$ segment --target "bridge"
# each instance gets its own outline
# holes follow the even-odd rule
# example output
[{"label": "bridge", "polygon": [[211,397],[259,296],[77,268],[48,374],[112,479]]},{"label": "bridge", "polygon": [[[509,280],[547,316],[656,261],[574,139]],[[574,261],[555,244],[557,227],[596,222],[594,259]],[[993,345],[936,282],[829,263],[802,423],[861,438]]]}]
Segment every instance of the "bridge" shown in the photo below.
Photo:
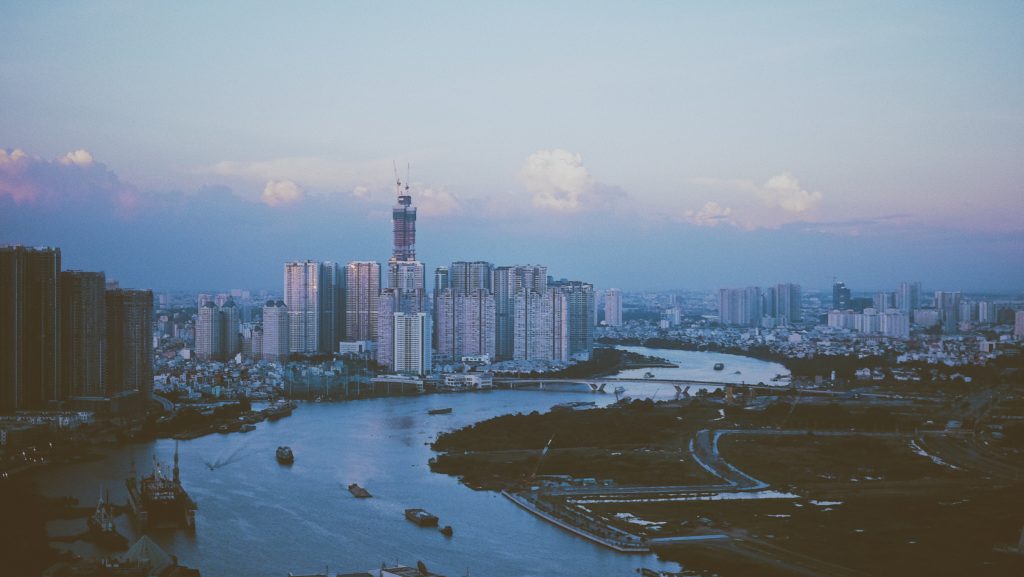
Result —
[{"label": "bridge", "polygon": [[647,378],[593,377],[584,379],[566,378],[498,378],[494,379],[495,385],[511,388],[534,387],[544,389],[546,385],[583,385],[588,386],[591,392],[599,393],[608,392],[604,389],[608,384],[627,383],[640,383],[673,386],[679,394],[686,394],[690,387],[714,387],[737,388],[762,393],[776,394],[780,391],[790,389],[790,385],[776,385],[752,384],[729,382],[680,379]]}]

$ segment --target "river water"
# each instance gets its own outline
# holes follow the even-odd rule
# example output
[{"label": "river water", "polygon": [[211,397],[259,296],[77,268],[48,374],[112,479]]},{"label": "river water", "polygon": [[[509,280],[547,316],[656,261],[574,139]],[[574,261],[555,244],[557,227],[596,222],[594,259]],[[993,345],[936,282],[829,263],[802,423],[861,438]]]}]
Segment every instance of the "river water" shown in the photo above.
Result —
[{"label": "river water", "polygon": [[[412,565],[422,559],[432,571],[454,577],[464,575],[507,577],[551,575],[635,575],[638,567],[678,570],[677,564],[660,562],[654,555],[619,554],[578,537],[523,511],[499,494],[469,489],[450,476],[430,473],[427,461],[433,454],[428,445],[439,433],[502,414],[545,410],[558,403],[585,400],[604,405],[615,401],[613,394],[592,394],[579,388],[572,390],[524,390],[382,398],[335,403],[303,404],[289,418],[260,424],[251,433],[216,434],[180,443],[182,483],[199,505],[195,535],[179,530],[152,530],[147,534],[185,565],[200,569],[204,576],[284,577],[290,572],[365,571],[386,562]],[[124,479],[129,476],[133,459],[140,471],[148,471],[154,455],[170,467],[175,441],[160,440],[148,443],[100,449],[105,458],[94,462],[47,467],[34,473],[41,490],[49,496],[76,496],[84,504],[94,503],[102,487],[109,489],[114,502],[125,503]],[[679,369],[650,369],[658,378],[759,382],[787,371],[780,365],[732,355],[627,347],[643,354],[661,356],[681,365]],[[629,396],[667,398],[675,394],[671,387],[642,382],[644,370],[630,370],[620,375],[639,379],[624,385]],[[404,508],[425,508],[454,529],[454,537],[446,538],[435,529],[420,528],[404,519]],[[50,535],[77,533],[84,529],[84,519],[49,522]],[[291,445],[297,459],[289,468],[278,464],[273,453],[278,445]],[[126,515],[117,519],[119,530],[133,542],[139,535]],[[354,481],[373,493],[372,499],[355,499],[345,488]],[[82,556],[106,554],[80,541],[68,547]],[[452,414],[429,416],[428,409],[452,406]],[[715,362],[725,363],[724,372],[711,369]],[[206,463],[225,463],[211,471]]]}]

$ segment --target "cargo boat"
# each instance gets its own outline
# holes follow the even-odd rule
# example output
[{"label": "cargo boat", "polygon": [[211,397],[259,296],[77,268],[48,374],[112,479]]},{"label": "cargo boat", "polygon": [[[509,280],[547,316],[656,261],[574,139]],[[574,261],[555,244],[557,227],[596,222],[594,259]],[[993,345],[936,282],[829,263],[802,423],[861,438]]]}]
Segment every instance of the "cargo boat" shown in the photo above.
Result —
[{"label": "cargo boat", "polygon": [[119,549],[127,547],[127,539],[119,534],[114,523],[114,509],[109,500],[109,495],[105,490],[99,500],[95,511],[87,520],[87,525],[89,532],[89,539],[105,548]]},{"label": "cargo boat", "polygon": [[439,521],[438,517],[422,509],[417,508],[405,509],[405,515],[408,520],[413,522],[422,527],[436,527]]},{"label": "cargo boat", "polygon": [[279,463],[289,465],[294,463],[294,455],[290,447],[286,446],[279,446],[276,451],[276,458]]},{"label": "cargo boat", "polygon": [[165,476],[159,463],[154,456],[154,465],[152,473],[139,479],[134,474],[126,480],[129,508],[143,530],[158,527],[182,527],[195,531],[195,511],[197,506],[180,482],[179,460],[178,449],[176,445],[174,457],[173,477],[169,479]]},{"label": "cargo boat", "polygon": [[349,492],[353,495],[358,498],[369,498],[373,496],[364,488],[355,483],[353,483],[347,486]]}]

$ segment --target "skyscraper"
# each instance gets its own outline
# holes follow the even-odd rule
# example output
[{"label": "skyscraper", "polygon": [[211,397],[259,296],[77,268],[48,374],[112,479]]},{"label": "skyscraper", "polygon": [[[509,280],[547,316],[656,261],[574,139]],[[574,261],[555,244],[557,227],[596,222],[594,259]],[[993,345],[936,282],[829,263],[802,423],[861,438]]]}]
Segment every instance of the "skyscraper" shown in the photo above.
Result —
[{"label": "skyscraper", "polygon": [[485,289],[492,292],[492,276],[494,267],[492,263],[481,261],[468,262],[464,261],[452,262],[449,268],[449,285],[459,294],[466,294],[479,289]]},{"label": "skyscraper", "polygon": [[778,320],[784,324],[799,323],[802,319],[802,293],[800,284],[786,283],[775,286],[775,307],[774,315]]},{"label": "skyscraper", "polygon": [[832,308],[836,310],[846,310],[852,308],[851,297],[851,292],[842,281],[838,281],[833,283],[833,301]]},{"label": "skyscraper", "polygon": [[524,288],[538,294],[547,292],[547,270],[545,266],[527,265],[525,266],[503,266],[495,268],[492,275],[492,288],[495,299],[496,321],[495,319],[496,335],[495,340],[496,356],[497,360],[509,360],[515,358],[516,311],[517,293]]},{"label": "skyscraper", "polygon": [[106,346],[106,319],[105,276],[102,272],[64,271],[60,273],[61,377],[62,398],[79,397],[102,397],[106,395],[104,382]]},{"label": "skyscraper", "polygon": [[741,289],[719,289],[719,315],[720,323],[727,325],[750,326],[758,326],[762,316],[761,288],[757,287],[749,287]]},{"label": "skyscraper", "polygon": [[400,374],[425,375],[430,371],[432,366],[430,317],[425,313],[394,313],[394,338],[393,342],[394,360],[392,367],[395,372]]},{"label": "skyscraper", "polygon": [[223,360],[225,352],[223,346],[223,318],[217,305],[212,301],[207,301],[198,309],[195,331],[195,347],[197,357],[201,360]]},{"label": "skyscraper", "polygon": [[935,291],[935,306],[939,312],[942,329],[944,333],[952,333],[957,332],[959,324],[959,319],[961,292]]},{"label": "skyscraper", "polygon": [[285,362],[290,354],[289,331],[290,324],[287,307],[283,301],[268,300],[263,307],[263,344],[262,359],[270,362],[279,363]]},{"label": "skyscraper", "polygon": [[[552,284],[550,288],[564,295],[566,311],[565,317],[568,339],[567,358],[589,359],[593,344],[595,296],[592,284],[583,282],[562,280]],[[557,321],[557,306],[553,310],[553,322]]]},{"label": "skyscraper", "polygon": [[240,328],[240,312],[238,306],[234,303],[233,299],[229,297],[220,308],[221,323],[220,339],[223,358],[230,359],[239,353],[241,349],[239,326]]},{"label": "skyscraper", "polygon": [[398,185],[398,199],[392,210],[393,230],[393,253],[391,259],[397,261],[416,261],[415,243],[416,237],[416,208],[412,206],[412,200],[409,194],[409,186],[407,181],[403,195],[400,182]]},{"label": "skyscraper", "polygon": [[608,326],[617,327],[622,325],[622,295],[619,289],[612,288],[606,291],[604,297],[604,304],[605,322]]},{"label": "skyscraper", "polygon": [[33,248],[18,246],[0,246],[0,414],[14,411],[46,409],[49,403],[61,400],[60,379],[60,343],[59,292],[58,288],[62,254],[58,248]]},{"label": "skyscraper", "polygon": [[477,356],[486,355],[493,360],[495,356],[495,296],[485,289],[480,288],[464,293],[449,288],[441,291],[436,300],[436,314],[438,325],[435,331],[437,338],[436,346],[438,355],[448,361],[457,361],[465,356]]},{"label": "skyscraper", "polygon": [[549,290],[540,292],[524,286],[515,292],[513,309],[514,315],[513,360],[553,360],[554,356],[552,344],[553,334],[553,317],[552,297]]},{"label": "skyscraper", "polygon": [[314,354],[320,351],[320,329],[321,317],[320,312],[321,300],[320,296],[321,270],[319,261],[306,260],[289,262],[284,264],[284,301],[287,307],[289,316],[289,349],[291,353],[304,354]]},{"label": "skyscraper", "polygon": [[108,396],[113,396],[119,392],[138,391],[144,400],[151,398],[153,379],[153,343],[152,339],[153,291],[144,290],[114,289],[106,292],[108,354],[106,363],[107,371],[106,383]]},{"label": "skyscraper", "polygon": [[903,312],[907,313],[911,313],[920,307],[921,282],[907,282],[905,281],[900,283],[899,289],[896,294],[896,307]]},{"label": "skyscraper", "polygon": [[318,293],[319,307],[318,349],[320,353],[332,353],[338,351],[338,343],[343,339],[344,329],[345,306],[344,299],[345,276],[341,267],[336,262],[326,261],[320,264],[320,284]]},{"label": "skyscraper", "polygon": [[377,318],[380,289],[380,264],[376,262],[364,261],[349,262],[346,268],[346,341],[377,341]]}]

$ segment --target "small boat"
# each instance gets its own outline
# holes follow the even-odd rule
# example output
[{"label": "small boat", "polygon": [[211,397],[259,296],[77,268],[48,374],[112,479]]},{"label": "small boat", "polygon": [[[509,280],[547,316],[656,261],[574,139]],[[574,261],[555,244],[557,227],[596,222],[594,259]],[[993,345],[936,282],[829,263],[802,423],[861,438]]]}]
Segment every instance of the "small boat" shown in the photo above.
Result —
[{"label": "small boat", "polygon": [[723,370],[724,368],[724,363],[718,362],[720,363],[715,363],[713,367],[715,371]]},{"label": "small boat", "polygon": [[438,530],[447,537],[451,537],[453,534],[453,530],[451,526],[450,525],[446,525]]},{"label": "small boat", "polygon": [[245,424],[239,428],[240,432],[245,433],[253,431],[257,428],[254,424]]},{"label": "small boat", "polygon": [[289,465],[294,463],[294,455],[290,447],[286,446],[279,446],[276,451],[276,458],[279,463],[284,464],[289,464]]},{"label": "small boat", "polygon": [[413,522],[422,527],[426,527],[431,526],[436,527],[438,524],[438,517],[422,509],[416,508],[412,508],[404,511],[406,517],[409,521]]},{"label": "small boat", "polygon": [[654,373],[650,372],[644,372],[646,373],[642,376],[646,379],[651,379],[655,378],[655,377]]},{"label": "small boat", "polygon": [[358,498],[368,498],[373,497],[367,490],[355,483],[353,483],[347,486],[349,492],[353,495]]},{"label": "small boat", "polygon": [[441,408],[428,410],[428,415],[433,415],[448,414],[453,412],[453,410],[450,406],[446,408]]}]

